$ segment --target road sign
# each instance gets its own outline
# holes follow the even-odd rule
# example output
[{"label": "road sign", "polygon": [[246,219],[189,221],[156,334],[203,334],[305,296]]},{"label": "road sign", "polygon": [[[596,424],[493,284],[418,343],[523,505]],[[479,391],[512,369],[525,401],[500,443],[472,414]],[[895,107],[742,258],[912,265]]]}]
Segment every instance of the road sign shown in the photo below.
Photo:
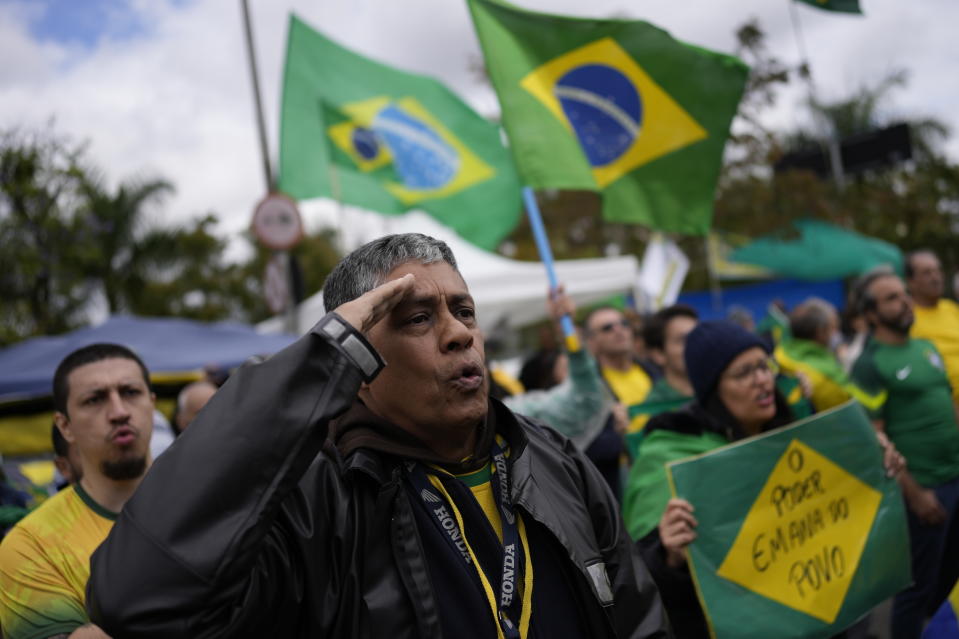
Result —
[{"label": "road sign", "polygon": [[254,213],[252,225],[252,230],[254,234],[263,245],[271,249],[281,251],[290,249],[300,241],[303,235],[302,221],[295,203],[292,199],[282,193],[269,193],[257,206]]},{"label": "road sign", "polygon": [[264,289],[267,305],[274,314],[278,314],[287,309],[291,297],[290,293],[289,278],[287,274],[287,256],[283,254],[276,254],[268,261],[264,275]]}]

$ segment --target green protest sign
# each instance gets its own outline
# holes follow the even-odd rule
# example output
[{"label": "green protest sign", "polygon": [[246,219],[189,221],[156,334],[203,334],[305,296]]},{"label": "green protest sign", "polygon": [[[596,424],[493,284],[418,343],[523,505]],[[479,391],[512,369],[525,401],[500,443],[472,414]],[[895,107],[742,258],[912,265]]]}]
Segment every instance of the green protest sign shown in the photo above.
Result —
[{"label": "green protest sign", "polygon": [[827,638],[855,622],[866,612],[911,582],[908,535],[902,497],[896,481],[885,476],[881,450],[862,407],[851,402],[778,430],[689,459],[670,463],[668,469],[673,494],[692,502],[698,522],[696,541],[688,547],[687,556],[703,609],[715,638]]}]

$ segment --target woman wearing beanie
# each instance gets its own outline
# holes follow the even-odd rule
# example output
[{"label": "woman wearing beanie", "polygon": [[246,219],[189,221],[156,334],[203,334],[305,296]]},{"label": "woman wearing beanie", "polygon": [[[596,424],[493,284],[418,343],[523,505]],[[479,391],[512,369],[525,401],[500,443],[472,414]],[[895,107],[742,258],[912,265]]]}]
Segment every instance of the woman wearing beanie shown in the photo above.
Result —
[{"label": "woman wearing beanie", "polygon": [[[757,336],[729,321],[702,322],[687,336],[684,358],[696,398],[680,410],[657,416],[648,421],[642,446],[630,472],[624,500],[623,514],[630,534],[636,539],[648,567],[657,584],[677,637],[688,639],[709,638],[709,632],[686,562],[685,549],[695,538],[696,522],[691,504],[681,499],[671,499],[665,467],[668,462],[713,450],[729,443],[788,424],[794,419],[785,400],[776,389],[775,379],[778,369],[765,343]],[[901,467],[901,458],[890,445],[886,452],[887,467]]]}]

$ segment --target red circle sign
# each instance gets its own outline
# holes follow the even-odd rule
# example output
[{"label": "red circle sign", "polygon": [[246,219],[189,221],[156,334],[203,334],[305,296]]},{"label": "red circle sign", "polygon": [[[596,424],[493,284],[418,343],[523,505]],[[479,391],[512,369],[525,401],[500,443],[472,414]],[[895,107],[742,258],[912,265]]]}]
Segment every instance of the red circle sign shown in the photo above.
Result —
[{"label": "red circle sign", "polygon": [[262,244],[268,248],[275,250],[288,250],[297,244],[303,236],[303,230],[301,218],[295,203],[292,199],[282,193],[270,193],[256,207],[253,218],[252,231]]}]

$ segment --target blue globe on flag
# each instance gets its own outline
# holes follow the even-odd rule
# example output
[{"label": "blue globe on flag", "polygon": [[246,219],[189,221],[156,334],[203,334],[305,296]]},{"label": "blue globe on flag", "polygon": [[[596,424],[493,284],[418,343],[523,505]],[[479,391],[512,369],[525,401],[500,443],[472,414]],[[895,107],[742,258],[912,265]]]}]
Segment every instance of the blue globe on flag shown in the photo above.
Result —
[{"label": "blue globe on flag", "polygon": [[589,161],[592,166],[604,166],[617,160],[632,146],[641,129],[643,110],[642,100],[637,89],[627,76],[615,68],[600,64],[587,64],[572,69],[559,78],[554,87],[554,92]]},{"label": "blue globe on flag", "polygon": [[405,186],[411,189],[436,189],[442,187],[454,179],[460,167],[460,159],[457,152],[423,121],[412,116],[395,105],[391,104],[377,113],[372,125],[373,130],[384,142],[390,150],[395,168]]},{"label": "blue globe on flag", "polygon": [[365,160],[369,161],[374,159],[379,154],[381,146],[380,142],[375,132],[368,128],[358,126],[352,132],[350,140],[354,149],[359,156]]}]

